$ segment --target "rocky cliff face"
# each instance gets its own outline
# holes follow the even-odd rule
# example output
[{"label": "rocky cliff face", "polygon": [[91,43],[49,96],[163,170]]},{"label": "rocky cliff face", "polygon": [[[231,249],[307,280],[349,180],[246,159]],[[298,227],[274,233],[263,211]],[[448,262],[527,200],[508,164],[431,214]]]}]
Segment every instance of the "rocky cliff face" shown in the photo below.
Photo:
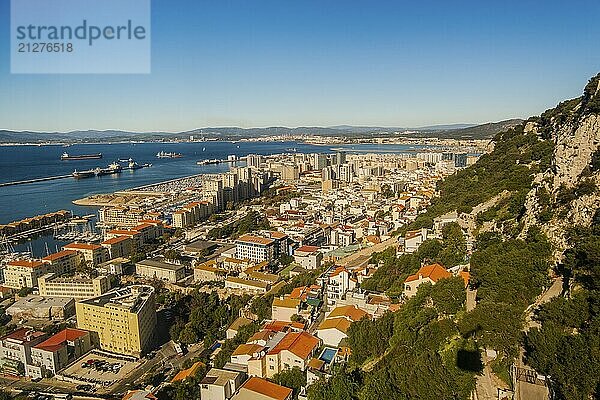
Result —
[{"label": "rocky cliff face", "polygon": [[534,134],[541,138],[551,138],[554,144],[552,168],[535,175],[531,191],[526,196],[523,232],[535,224],[539,225],[556,247],[556,258],[559,259],[566,246],[566,233],[569,228],[576,225],[589,225],[600,205],[600,194],[597,189],[600,185],[600,74],[590,80],[582,97],[564,102],[555,108],[547,111],[539,118],[532,118],[525,125],[524,134]]}]

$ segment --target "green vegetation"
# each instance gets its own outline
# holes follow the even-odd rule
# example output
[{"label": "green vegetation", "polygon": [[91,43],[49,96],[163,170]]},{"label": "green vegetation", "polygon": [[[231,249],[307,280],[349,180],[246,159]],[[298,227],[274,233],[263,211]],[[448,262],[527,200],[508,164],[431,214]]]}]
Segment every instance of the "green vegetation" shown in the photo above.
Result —
[{"label": "green vegetation", "polygon": [[[352,356],[349,365],[336,371],[328,386],[321,382],[310,387],[308,394],[310,400],[341,399],[399,399],[468,398],[475,385],[475,376],[482,368],[478,349],[474,341],[461,338],[455,319],[463,309],[466,295],[463,280],[459,278],[442,279],[435,285],[421,285],[416,295],[412,298],[396,313],[389,313],[377,320],[371,321],[364,319],[350,326],[348,343],[352,350]],[[356,365],[371,365],[373,369],[363,374]],[[391,337],[388,343],[381,339]]]},{"label": "green vegetation", "polygon": [[293,399],[297,399],[300,391],[302,387],[306,385],[306,375],[301,369],[297,367],[293,367],[292,369],[285,370],[273,376],[272,381],[280,385],[293,389]]},{"label": "green vegetation", "polygon": [[487,213],[478,217],[478,222],[497,220],[504,222],[521,218],[526,194],[531,188],[533,175],[550,167],[554,145],[551,140],[541,140],[536,135],[523,133],[523,124],[514,128],[496,135],[494,139],[495,147],[491,153],[482,155],[477,163],[448,177],[437,185],[441,196],[433,199],[426,213],[422,214],[411,224],[397,232],[402,234],[407,230],[433,226],[433,218],[455,210],[461,213],[470,213],[474,207],[489,200],[506,190],[510,193],[509,198]]},{"label": "green vegetation", "polygon": [[486,234],[479,237],[477,251],[471,256],[471,281],[478,289],[477,296],[479,301],[476,308],[465,315],[459,323],[460,331],[465,338],[472,338],[478,341],[482,346],[498,350],[508,361],[517,356],[521,338],[521,330],[523,326],[523,314],[528,305],[534,301],[548,281],[547,274],[551,249],[544,235],[536,228],[532,228],[526,240],[509,239],[505,240],[494,234]]},{"label": "green vegetation", "polygon": [[221,368],[229,361],[232,354],[239,345],[246,343],[249,338],[255,333],[259,331],[260,327],[258,323],[254,322],[247,325],[240,327],[235,337],[231,339],[226,340],[223,345],[220,351],[215,358],[214,363],[214,367]]},{"label": "green vegetation", "polygon": [[200,383],[207,372],[206,367],[202,367],[197,371],[195,376],[186,378],[184,381],[179,381],[169,385],[164,386],[156,395],[159,400],[181,400],[200,399]]},{"label": "green vegetation", "polygon": [[195,343],[203,340],[209,344],[220,337],[222,333],[222,329],[230,324],[238,315],[240,310],[248,301],[248,297],[231,296],[226,300],[221,300],[216,292],[207,293],[195,290],[191,295],[180,296],[174,299],[174,307],[171,307],[175,314],[175,322],[169,331],[171,339],[187,344]]},{"label": "green vegetation", "polygon": [[207,234],[207,239],[236,238],[244,234],[259,230],[268,229],[270,228],[270,224],[264,215],[255,211],[251,211],[242,218],[219,228],[219,227],[211,229]]},{"label": "green vegetation", "polygon": [[25,297],[32,293],[33,293],[33,289],[28,287],[22,287],[17,293],[19,297]]},{"label": "green vegetation", "polygon": [[369,359],[374,359],[384,354],[388,347],[389,343],[381,338],[392,338],[394,321],[394,314],[388,311],[385,315],[378,319],[372,320],[368,318],[364,318],[350,325],[348,332],[347,345],[353,349],[350,361],[353,364],[359,366]]},{"label": "green vegetation", "polygon": [[358,399],[359,390],[362,382],[362,377],[359,370],[348,371],[343,365],[334,367],[333,375],[328,381],[322,379],[308,387],[308,400],[353,400]]},{"label": "green vegetation", "polygon": [[6,310],[4,307],[0,307],[0,336],[3,336],[9,333],[15,329],[17,325],[11,324],[12,318],[10,315],[6,314]]},{"label": "green vegetation", "polygon": [[450,223],[445,225],[442,231],[442,240],[432,239],[426,241],[419,247],[418,251],[412,254],[406,254],[396,257],[396,250],[392,246],[382,252],[373,254],[369,262],[374,264],[383,263],[373,276],[362,283],[361,287],[367,290],[385,292],[392,297],[398,297],[403,289],[403,284],[408,275],[415,273],[423,262],[430,263],[438,262],[448,268],[465,262],[466,244],[461,227],[456,223]]},{"label": "green vegetation", "polygon": [[541,329],[533,328],[525,338],[526,355],[528,363],[538,371],[551,377],[558,397],[566,400],[596,398],[600,397],[600,310],[598,306],[600,302],[600,211],[597,211],[592,226],[588,228],[578,227],[570,232],[570,249],[566,251],[564,263],[559,269],[566,281],[564,287],[569,287],[569,280],[573,281],[576,286],[569,298],[557,297],[541,307],[537,313],[536,318],[541,324]]}]

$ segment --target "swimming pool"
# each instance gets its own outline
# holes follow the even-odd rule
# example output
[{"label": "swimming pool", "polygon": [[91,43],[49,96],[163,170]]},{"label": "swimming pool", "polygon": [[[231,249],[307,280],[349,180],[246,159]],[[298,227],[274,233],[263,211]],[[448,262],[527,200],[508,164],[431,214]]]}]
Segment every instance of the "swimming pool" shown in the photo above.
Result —
[{"label": "swimming pool", "polygon": [[337,353],[337,349],[331,348],[330,349],[329,347],[324,349],[319,358],[321,360],[329,364],[333,361]]}]

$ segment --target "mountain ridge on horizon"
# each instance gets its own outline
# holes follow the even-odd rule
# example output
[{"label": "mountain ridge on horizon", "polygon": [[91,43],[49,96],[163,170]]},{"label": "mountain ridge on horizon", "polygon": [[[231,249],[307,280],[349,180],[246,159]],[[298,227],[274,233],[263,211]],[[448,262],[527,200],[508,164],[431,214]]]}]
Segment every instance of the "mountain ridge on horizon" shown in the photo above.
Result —
[{"label": "mountain ridge on horizon", "polygon": [[[279,127],[275,126],[256,128],[226,127],[208,127],[176,132],[154,131],[137,132],[117,129],[94,130],[76,130],[64,132],[52,131],[44,132],[24,130],[20,131],[14,130],[0,129],[0,143],[26,143],[75,141],[80,142],[95,140],[105,141],[132,140],[184,139],[191,135],[200,134],[209,137],[215,137],[236,139],[289,134],[310,134],[320,136],[346,136],[350,138],[358,139],[366,135],[370,137],[376,134],[389,135],[395,132],[416,131],[411,133],[410,137],[421,138],[425,137],[450,138],[477,138],[484,139],[491,138],[498,131],[521,122],[521,119],[511,119],[502,121],[477,125],[473,124],[452,124],[436,125],[414,128],[340,125],[331,127],[306,126],[294,127]],[[482,128],[482,132],[478,134],[478,127]]]}]

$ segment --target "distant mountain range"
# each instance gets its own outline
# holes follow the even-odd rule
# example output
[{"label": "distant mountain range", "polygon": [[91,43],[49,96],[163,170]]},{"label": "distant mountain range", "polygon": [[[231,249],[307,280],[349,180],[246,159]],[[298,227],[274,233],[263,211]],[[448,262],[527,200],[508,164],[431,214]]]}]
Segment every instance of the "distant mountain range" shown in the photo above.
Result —
[{"label": "distant mountain range", "polygon": [[293,128],[285,127],[248,128],[232,127],[210,127],[180,132],[135,132],[116,130],[94,130],[63,132],[41,132],[0,130],[0,143],[62,143],[91,142],[142,141],[156,141],[186,139],[191,135],[208,138],[217,138],[224,140],[238,140],[244,138],[271,136],[313,135],[324,136],[343,136],[353,139],[396,136],[405,133],[406,137],[422,138],[427,137],[443,138],[490,139],[497,133],[523,122],[517,118],[504,121],[479,125],[465,124],[438,125],[415,128],[364,126],[355,126],[345,125],[326,127],[297,127]]}]

